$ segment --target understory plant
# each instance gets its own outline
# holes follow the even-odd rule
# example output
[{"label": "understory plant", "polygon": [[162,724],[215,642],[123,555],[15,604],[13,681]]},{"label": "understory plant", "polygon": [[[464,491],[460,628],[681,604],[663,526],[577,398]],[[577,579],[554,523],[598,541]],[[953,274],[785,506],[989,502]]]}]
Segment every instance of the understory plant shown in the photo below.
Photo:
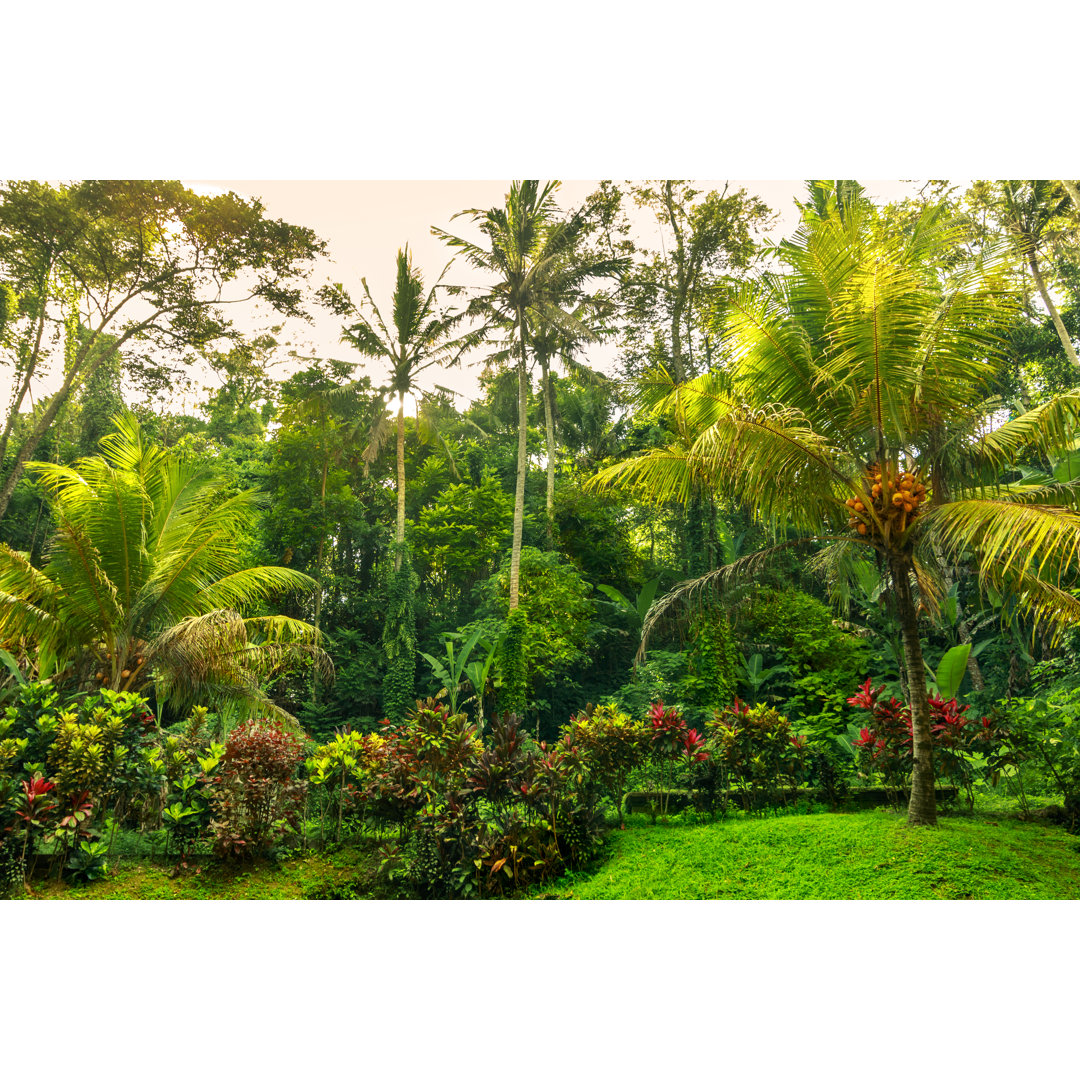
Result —
[{"label": "understory plant", "polygon": [[305,756],[301,739],[287,731],[280,720],[260,719],[245,722],[230,733],[210,795],[213,816],[209,826],[216,854],[227,858],[242,858],[266,853],[287,834],[298,831],[307,785],[297,774]]},{"label": "understory plant", "polygon": [[[975,760],[977,755],[990,760],[1010,744],[1011,734],[997,715],[977,717],[970,714],[970,705],[960,705],[955,697],[946,700],[939,694],[928,695],[931,724],[934,777],[966,790],[969,806],[974,804],[974,784],[979,775]],[[870,713],[872,719],[860,731],[853,744],[859,754],[860,776],[880,778],[883,784],[899,794],[909,787],[914,761],[911,711],[907,704],[892,696],[883,700],[884,685],[872,689],[869,677],[848,703]]]},{"label": "understory plant", "polygon": [[708,745],[731,785],[738,790],[745,811],[759,811],[776,802],[793,799],[799,785],[806,777],[808,746],[806,737],[794,732],[787,717],[767,705],[748,706],[736,698],[731,706],[716,713],[707,723]]}]

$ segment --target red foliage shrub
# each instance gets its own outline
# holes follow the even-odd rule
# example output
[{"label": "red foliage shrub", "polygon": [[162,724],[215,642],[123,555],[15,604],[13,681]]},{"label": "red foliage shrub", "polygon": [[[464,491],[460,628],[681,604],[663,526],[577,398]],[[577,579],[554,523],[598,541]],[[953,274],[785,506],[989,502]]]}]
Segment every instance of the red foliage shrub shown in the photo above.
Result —
[{"label": "red foliage shrub", "polygon": [[261,719],[243,724],[230,733],[212,797],[214,816],[210,826],[216,853],[228,857],[240,857],[266,850],[296,827],[303,807],[307,784],[296,776],[305,756],[300,739],[286,731],[279,722]]}]

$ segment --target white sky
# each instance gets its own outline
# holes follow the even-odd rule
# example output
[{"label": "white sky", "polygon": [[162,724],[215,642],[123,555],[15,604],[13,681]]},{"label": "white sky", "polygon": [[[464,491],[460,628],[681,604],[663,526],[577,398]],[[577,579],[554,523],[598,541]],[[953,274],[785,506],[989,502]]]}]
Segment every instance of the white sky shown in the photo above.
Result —
[{"label": "white sky", "polygon": [[[365,276],[384,318],[389,318],[397,250],[407,243],[430,288],[454,253],[429,231],[432,224],[468,237],[472,226],[467,218],[450,219],[461,210],[502,205],[510,180],[347,181],[198,179],[184,182],[201,192],[231,191],[261,200],[269,216],[312,228],[328,245],[328,259],[320,260],[311,278],[313,285],[340,280],[356,301],[362,293],[360,278]],[[282,334],[301,352],[368,364],[340,339],[341,320],[327,312],[314,309],[315,325],[292,321]],[[771,235],[775,238],[796,228],[797,220],[793,199],[804,194],[804,180],[732,181],[729,189],[744,187],[761,198],[781,216]],[[444,385],[470,399],[476,395],[484,351],[479,349],[455,369],[430,369],[417,380],[424,389]],[[558,204],[565,209],[580,205],[599,181],[566,179],[557,193]],[[886,202],[913,194],[913,184],[895,181],[862,181],[872,197]],[[459,257],[444,282],[483,285],[482,276]],[[616,353],[612,347],[593,347],[581,359],[602,369],[609,368]],[[644,212],[634,219],[646,241],[656,222]],[[369,375],[379,386],[387,373],[376,364],[356,369]],[[723,190],[725,180],[695,180],[696,187]],[[236,314],[239,326],[246,321]]]}]

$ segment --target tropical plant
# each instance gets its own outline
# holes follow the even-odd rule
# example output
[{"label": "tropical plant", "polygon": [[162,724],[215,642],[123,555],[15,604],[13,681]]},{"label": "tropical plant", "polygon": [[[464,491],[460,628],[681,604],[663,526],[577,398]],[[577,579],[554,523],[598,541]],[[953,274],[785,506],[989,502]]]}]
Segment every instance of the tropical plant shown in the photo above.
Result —
[{"label": "tropical plant", "polygon": [[[458,714],[458,700],[467,664],[473,650],[483,635],[483,627],[476,627],[467,638],[460,632],[443,633],[442,637],[446,654],[445,661],[426,652],[420,653],[430,666],[434,675],[438,678],[449,701],[450,713]],[[460,649],[455,648],[460,641]]]},{"label": "tropical plant", "polygon": [[22,554],[0,544],[0,638],[26,637],[36,643],[40,673],[71,680],[77,687],[102,687],[137,692],[151,689],[179,709],[198,702],[236,701],[247,709],[288,716],[266,696],[261,682],[278,669],[300,661],[325,668],[328,662],[311,625],[281,615],[243,615],[278,592],[310,590],[312,579],[284,566],[242,566],[238,541],[255,523],[260,498],[254,490],[226,496],[210,471],[147,442],[135,417],[127,412],[115,418],[115,431],[102,440],[101,456],[80,460],[75,467],[36,462],[32,467],[49,493],[58,526],[47,565],[39,570]]},{"label": "tropical plant", "polygon": [[617,811],[620,828],[624,827],[623,809],[627,780],[632,771],[642,765],[651,744],[651,731],[643,721],[633,719],[613,706],[600,705],[595,708],[591,706],[571,719],[567,729],[572,734],[574,743],[581,747],[594,781],[609,796]]},{"label": "tropical plant", "polygon": [[[917,605],[934,610],[942,593],[938,564],[971,560],[977,568],[979,584],[1017,593],[1029,611],[1048,625],[1080,618],[1080,603],[1066,591],[1080,540],[1080,486],[1043,477],[1004,483],[1009,471],[1026,458],[1060,449],[1080,412],[1080,393],[1062,394],[1025,414],[1005,419],[986,391],[1001,358],[1000,332],[1016,305],[984,262],[943,267],[943,252],[954,253],[957,235],[936,209],[927,209],[909,229],[891,229],[877,219],[871,206],[855,200],[844,214],[809,219],[778,251],[792,272],[729,291],[724,342],[732,357],[729,367],[678,387],[668,380],[650,391],[651,403],[682,433],[681,443],[608,468],[595,479],[596,484],[623,483],[658,499],[684,498],[696,481],[733,497],[780,531],[794,529],[821,548],[818,563],[841,568],[863,553],[878,558],[891,583],[902,636],[913,719],[915,760],[908,817],[913,825],[936,822],[930,717]],[[643,638],[671,606],[692,590],[733,578],[767,557],[758,553],[682,586],[654,606]]]},{"label": "tropical plant", "polygon": [[[343,331],[342,340],[350,343],[364,356],[387,360],[391,369],[391,381],[386,390],[398,396],[396,436],[397,456],[397,510],[395,544],[405,542],[405,439],[404,396],[415,389],[417,376],[433,365],[452,365],[481,338],[476,331],[454,338],[452,334],[463,318],[463,312],[439,311],[435,296],[451,263],[444,268],[435,285],[425,294],[422,272],[414,268],[407,244],[397,255],[396,283],[392,301],[392,330],[388,328],[370,293],[366,278],[361,279],[365,298],[360,308],[355,307],[340,284],[325,295],[339,313],[353,316],[358,320]],[[401,559],[399,550],[395,557],[395,568],[400,568]]]},{"label": "tropical plant", "polygon": [[261,719],[246,722],[229,735],[211,795],[212,819],[210,827],[216,853],[223,857],[242,858],[265,852],[286,834],[297,831],[306,793],[306,782],[298,778],[297,772],[304,759],[301,742],[278,722]]},{"label": "tropical plant", "polygon": [[552,326],[570,338],[592,337],[582,321],[568,312],[588,279],[616,274],[623,265],[623,259],[578,260],[574,254],[586,224],[581,212],[559,221],[554,200],[559,181],[548,182],[542,189],[536,180],[513,183],[502,208],[471,209],[454,216],[468,215],[484,235],[487,247],[432,227],[432,233],[463,253],[473,266],[495,277],[496,281],[467,305],[467,315],[482,319],[485,331],[504,331],[516,360],[518,377],[518,449],[510,573],[510,611],[518,606],[527,452],[528,365],[533,333]]}]

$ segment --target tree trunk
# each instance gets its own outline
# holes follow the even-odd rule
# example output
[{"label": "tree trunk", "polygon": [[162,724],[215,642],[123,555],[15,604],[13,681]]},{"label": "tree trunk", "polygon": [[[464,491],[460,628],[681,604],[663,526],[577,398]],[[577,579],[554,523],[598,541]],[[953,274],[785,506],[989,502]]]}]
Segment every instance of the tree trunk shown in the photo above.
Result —
[{"label": "tree trunk", "polygon": [[1029,265],[1036,285],[1044,303],[1049,312],[1058,335],[1066,354],[1074,366],[1080,369],[1080,360],[1055,305],[1053,303],[1042,275],[1035,254],[1033,250],[1029,255]]},{"label": "tree trunk", "polygon": [[546,516],[546,530],[548,549],[554,548],[554,500],[555,478],[555,440],[553,418],[552,396],[549,365],[547,361],[541,360],[545,417],[545,428],[547,459]]},{"label": "tree trunk", "polygon": [[404,445],[404,397],[402,392],[399,396],[399,408],[397,420],[397,523],[396,530],[395,571],[400,571],[402,559],[400,545],[404,543],[405,535],[405,468]]},{"label": "tree trunk", "polygon": [[525,486],[527,469],[527,421],[528,383],[524,343],[522,347],[518,370],[519,422],[517,468],[513,524],[511,562],[509,590],[509,610],[514,612],[519,602],[519,582],[523,526]]},{"label": "tree trunk", "polygon": [[43,300],[38,319],[34,344],[26,363],[26,368],[14,392],[11,407],[5,422],[3,432],[0,436],[0,469],[6,456],[7,444],[16,419],[29,388],[38,363],[45,322],[45,304]]},{"label": "tree trunk", "polygon": [[670,222],[676,241],[675,261],[676,267],[676,284],[673,293],[671,325],[672,344],[671,371],[672,377],[676,383],[682,383],[687,377],[686,366],[684,362],[681,329],[681,323],[685,307],[688,285],[685,272],[685,259],[682,232],[679,226],[672,191],[672,181],[665,181],[664,200],[669,216]]},{"label": "tree trunk", "polygon": [[925,669],[910,581],[911,555],[892,555],[890,560],[898,613],[901,623],[908,682],[908,693],[912,716],[913,750],[914,758],[908,814],[908,825],[937,825],[932,750],[932,743]]},{"label": "tree trunk", "polygon": [[[325,542],[327,529],[325,517],[327,480],[329,459],[329,450],[324,441],[324,452],[320,496],[320,536],[317,549],[316,566],[316,586],[313,625],[317,635],[320,629],[323,592],[323,567]],[[318,704],[318,677],[313,667],[311,678],[311,699],[313,704]]]}]

